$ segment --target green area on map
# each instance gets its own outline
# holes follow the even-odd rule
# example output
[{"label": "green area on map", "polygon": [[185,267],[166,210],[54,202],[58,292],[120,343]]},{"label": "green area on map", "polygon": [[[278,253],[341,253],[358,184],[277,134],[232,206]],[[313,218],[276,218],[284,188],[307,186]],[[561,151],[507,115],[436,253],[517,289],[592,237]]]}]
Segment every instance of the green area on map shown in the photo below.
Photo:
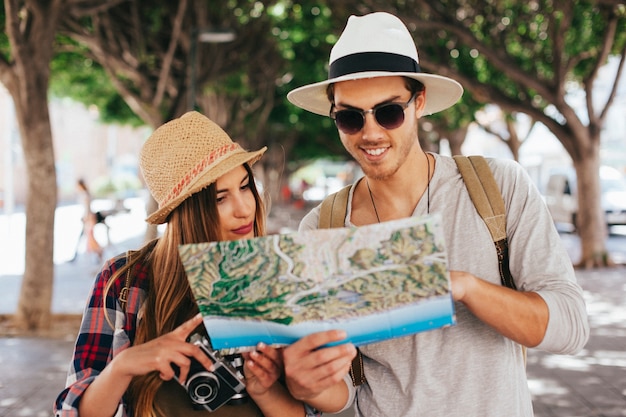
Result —
[{"label": "green area on map", "polygon": [[269,236],[245,240],[205,243],[180,246],[180,253],[190,284],[202,314],[253,320],[262,320],[285,324],[293,324],[308,321],[338,320],[381,312],[449,293],[449,281],[445,251],[438,216],[419,217],[355,228],[328,229]]}]

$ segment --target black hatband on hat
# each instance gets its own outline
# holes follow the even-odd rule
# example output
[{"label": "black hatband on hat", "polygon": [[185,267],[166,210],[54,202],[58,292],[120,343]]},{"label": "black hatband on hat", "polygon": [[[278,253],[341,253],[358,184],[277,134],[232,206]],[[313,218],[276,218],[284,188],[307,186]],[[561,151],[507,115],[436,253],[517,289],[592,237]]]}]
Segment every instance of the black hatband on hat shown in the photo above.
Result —
[{"label": "black hatband on hat", "polygon": [[338,77],[355,73],[371,71],[400,72],[412,72],[421,73],[420,65],[413,59],[408,56],[390,53],[380,52],[363,52],[354,54],[347,55],[336,60],[329,66],[329,79],[333,79]]}]

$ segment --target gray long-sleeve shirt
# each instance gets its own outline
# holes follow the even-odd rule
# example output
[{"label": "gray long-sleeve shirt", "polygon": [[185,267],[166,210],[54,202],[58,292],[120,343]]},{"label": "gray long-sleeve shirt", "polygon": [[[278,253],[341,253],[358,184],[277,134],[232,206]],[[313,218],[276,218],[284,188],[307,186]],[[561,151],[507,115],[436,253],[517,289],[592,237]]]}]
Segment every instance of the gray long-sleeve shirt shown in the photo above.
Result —
[{"label": "gray long-sleeve shirt", "polygon": [[[346,383],[350,389],[350,403],[355,400],[357,416],[460,416],[527,417],[533,414],[521,347],[478,319],[462,303],[455,303],[457,325],[360,347],[364,357],[364,370],[368,382],[355,389],[347,376]],[[554,353],[573,354],[582,349],[589,338],[588,322],[581,288],[576,283],[573,267],[540,195],[523,168],[513,161],[487,159],[504,198],[507,214],[507,234],[509,242],[510,269],[519,290],[536,292],[548,303],[549,320],[545,336],[537,348]],[[436,168],[430,184],[430,213],[441,212],[450,270],[466,271],[493,283],[500,284],[500,278],[495,248],[486,225],[476,211],[453,158],[436,155]],[[319,206],[304,217],[299,230],[317,229]],[[428,202],[426,192],[412,214],[418,216],[426,214]],[[349,227],[353,188],[350,193],[345,224]]]}]

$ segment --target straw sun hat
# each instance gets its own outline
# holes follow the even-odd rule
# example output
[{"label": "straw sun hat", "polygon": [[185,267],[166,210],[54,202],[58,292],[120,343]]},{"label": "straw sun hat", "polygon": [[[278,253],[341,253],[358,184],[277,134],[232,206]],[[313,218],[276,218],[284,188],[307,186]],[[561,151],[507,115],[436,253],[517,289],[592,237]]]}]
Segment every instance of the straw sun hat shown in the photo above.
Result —
[{"label": "straw sun hat", "polygon": [[362,16],[350,16],[343,32],[331,51],[329,62],[329,75],[328,80],[300,87],[289,92],[287,97],[290,102],[299,107],[317,114],[328,116],[331,107],[325,91],[329,84],[343,81],[377,77],[398,76],[413,78],[425,85],[426,101],[424,112],[427,115],[446,109],[456,103],[463,93],[463,88],[458,82],[446,77],[421,72],[418,55],[414,40],[405,25],[396,16],[383,12],[377,12]]},{"label": "straw sun hat", "polygon": [[168,215],[185,199],[207,187],[221,176],[244,163],[252,164],[260,159],[267,147],[254,152],[245,151],[236,143],[216,124],[198,112],[192,111],[163,125],[154,131],[144,144],[140,154],[140,168],[150,192],[158,204],[158,209],[145,220],[150,224],[159,224],[166,222]]}]

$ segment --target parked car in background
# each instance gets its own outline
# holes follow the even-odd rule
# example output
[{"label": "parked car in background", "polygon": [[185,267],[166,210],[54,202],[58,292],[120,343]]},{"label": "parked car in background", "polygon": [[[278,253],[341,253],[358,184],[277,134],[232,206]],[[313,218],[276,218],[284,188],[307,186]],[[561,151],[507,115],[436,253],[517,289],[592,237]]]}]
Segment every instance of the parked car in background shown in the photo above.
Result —
[{"label": "parked car in background", "polygon": [[[556,169],[550,172],[546,184],[544,194],[546,203],[555,223],[563,223],[570,224],[576,227],[576,221],[578,213],[578,196],[575,170],[570,167],[560,169]],[[626,178],[617,169],[607,166],[601,166],[600,171],[601,205],[605,213],[605,219],[608,226],[619,225],[626,225]]]}]

